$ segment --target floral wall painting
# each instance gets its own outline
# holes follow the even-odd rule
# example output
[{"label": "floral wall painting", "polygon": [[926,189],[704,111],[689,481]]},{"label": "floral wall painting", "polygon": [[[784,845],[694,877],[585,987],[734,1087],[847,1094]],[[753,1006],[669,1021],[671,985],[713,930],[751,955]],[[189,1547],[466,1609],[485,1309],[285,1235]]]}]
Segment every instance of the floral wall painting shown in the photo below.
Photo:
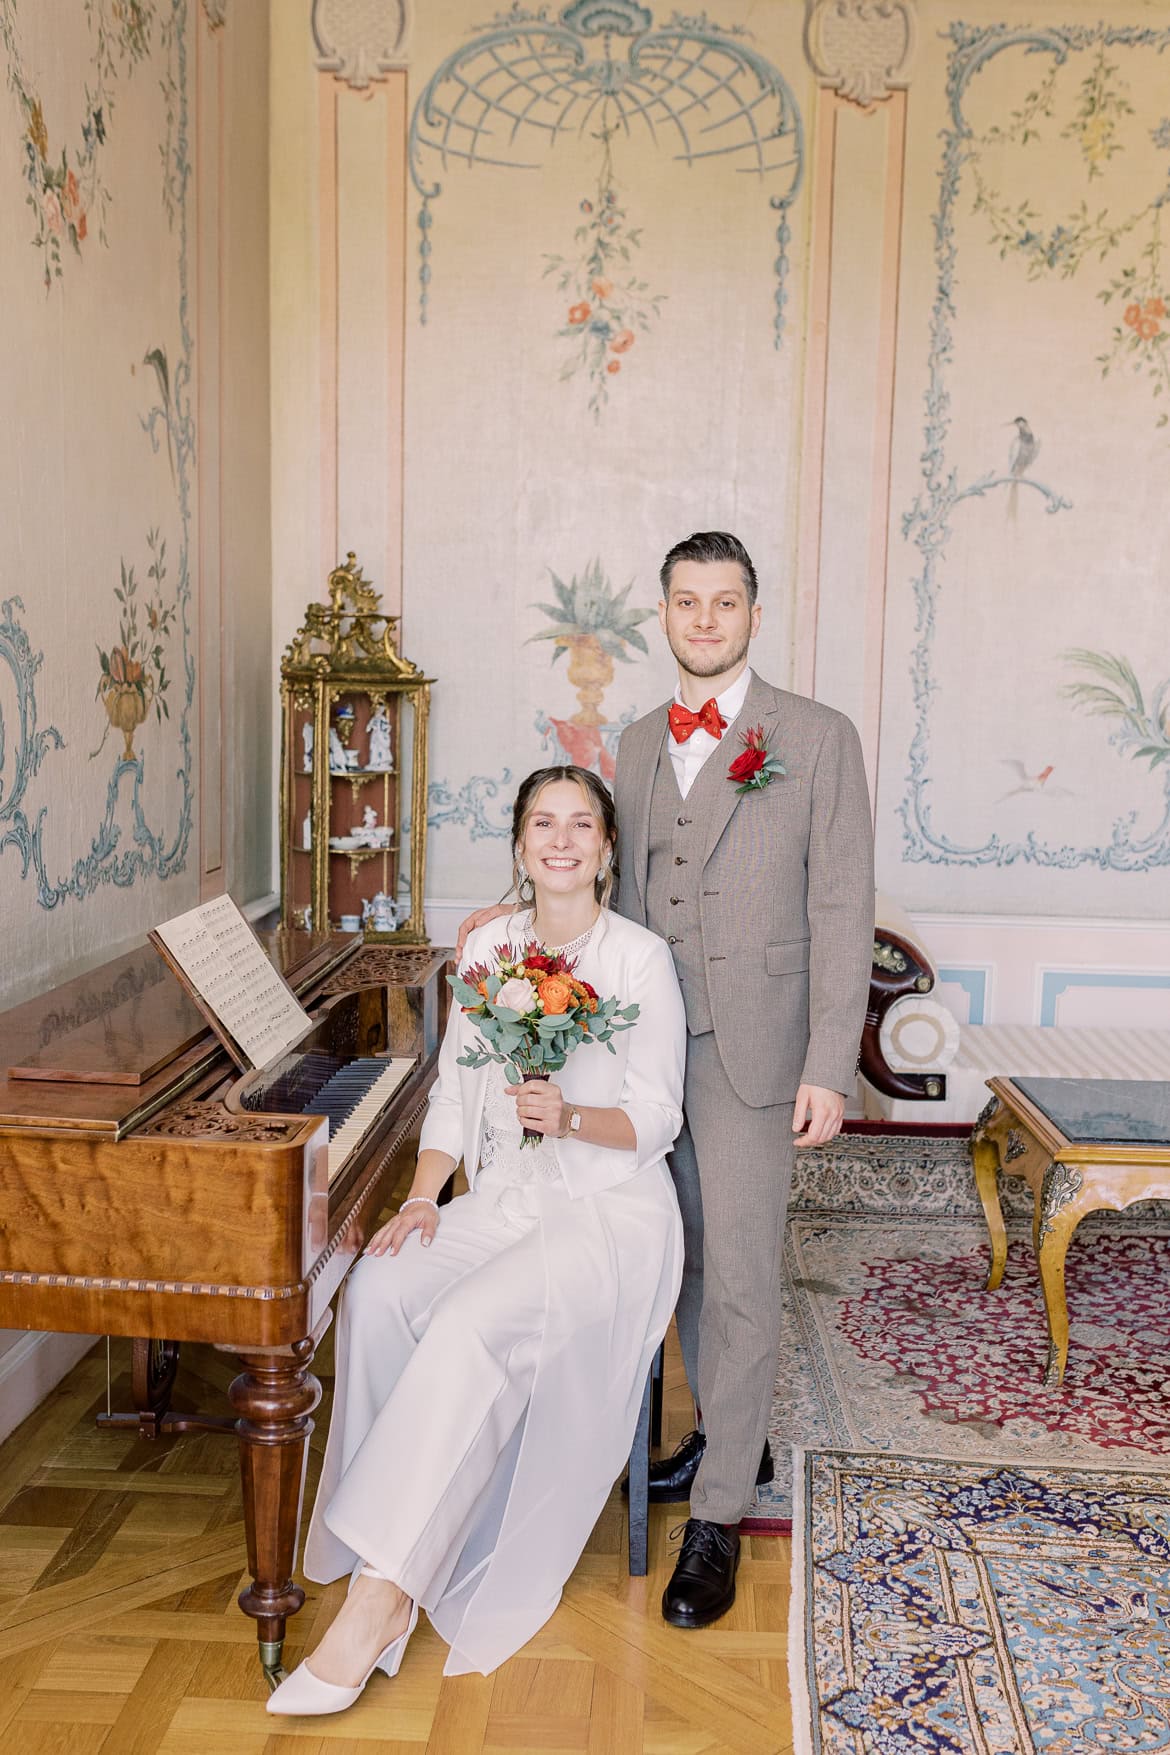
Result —
[{"label": "floral wall painting", "polygon": [[155,529],[147,537],[152,560],[147,572],[153,586],[139,622],[138,586],[133,565],[121,564],[121,584],[113,591],[120,608],[119,641],[108,651],[98,648],[100,670],[94,698],[102,702],[108,721],[101,743],[91,756],[91,761],[102,751],[111,726],[124,735],[123,762],[137,762],[133,746],[134,733],[152,710],[159,723],[170,714],[166,696],[171,684],[166,669],[164,646],[177,613],[176,605],[163,603],[166,574],[166,543]]},{"label": "floral wall painting", "polygon": [[457,167],[537,171],[562,138],[598,155],[598,171],[579,201],[572,250],[544,253],[560,304],[558,332],[568,345],[561,378],[587,377],[590,412],[599,418],[637,340],[661,315],[667,289],[650,289],[635,268],[643,227],[636,219],[636,195],[622,195],[619,168],[624,154],[645,144],[700,172],[711,161],[766,188],[776,244],[772,339],[778,348],[784,331],[791,208],[801,187],[804,163],[803,124],[791,89],[782,72],[754,48],[746,30],[675,11],[664,25],[636,0],[574,0],[557,12],[514,4],[445,58],[420,93],[410,122],[410,173],[418,197],[420,317],[425,324],[430,306],[435,208],[446,176]]},{"label": "floral wall painting", "polygon": [[[974,211],[985,217],[988,238],[1003,258],[1015,256],[1024,263],[1029,280],[1101,274],[1104,264],[1112,269],[1096,297],[1119,313],[1096,357],[1104,376],[1127,367],[1146,376],[1154,399],[1170,392],[1170,360],[1165,323],[1170,286],[1166,208],[1170,192],[1170,117],[1163,117],[1153,129],[1137,115],[1123,62],[1134,49],[1166,50],[1170,32],[1151,28],[1098,26],[1026,30],[955,28],[953,111],[963,142],[959,160],[970,179]],[[978,131],[963,120],[962,102],[966,87],[992,56],[1017,48],[1036,56],[1045,69],[1008,117]],[[1032,181],[1032,170],[1059,141],[1079,155],[1084,193],[1063,211],[1051,211]],[[1106,205],[1098,187],[1114,159],[1133,159],[1135,138],[1147,134],[1161,155],[1154,180],[1137,172],[1119,208],[1115,186]],[[1155,410],[1156,426],[1170,422],[1170,408]]]},{"label": "floral wall painting", "polygon": [[[893,805],[901,822],[901,861],[938,867],[1151,873],[1170,864],[1170,772],[1166,767],[1165,686],[1149,701],[1128,661],[1095,651],[1111,558],[1107,481],[1087,465],[1049,369],[1063,343],[1082,348],[1086,332],[1099,338],[1070,365],[1063,395],[1102,409],[1100,378],[1128,368],[1148,379],[1156,425],[1168,363],[1162,233],[1170,186],[1170,122],[1149,130],[1150,69],[1170,65],[1170,30],[1102,24],[1026,28],[955,23],[946,31],[946,125],[930,235],[933,258],[919,486],[899,526],[915,555],[908,761]],[[1086,713],[1114,718],[1113,744],[1139,761],[1119,793],[1092,787],[1085,769]],[[1036,351],[1043,306],[1027,288],[1036,282],[1059,285],[1063,327],[1050,359]],[[1082,637],[1067,658],[1082,674],[1063,687],[1052,618],[1069,628],[1071,611]],[[1013,667],[1019,685],[986,677],[994,647]],[[957,881],[928,889],[937,898],[968,897]],[[1126,411],[1145,405],[1141,383],[1127,392]],[[979,826],[959,829],[953,819],[965,809]],[[1076,468],[1079,486],[1071,493],[1062,477]],[[1101,327],[1102,304],[1115,318],[1111,331]],[[980,450],[992,467],[971,468]]]},{"label": "floral wall painting", "polygon": [[553,641],[552,664],[568,654],[567,678],[576,690],[578,710],[568,718],[538,714],[536,729],[554,759],[593,769],[609,782],[614,776],[617,740],[629,719],[607,724],[600,709],[606,689],[613,680],[615,662],[630,664],[630,649],[647,655],[648,645],[638,626],[654,614],[653,609],[633,607],[627,603],[634,581],[615,593],[598,557],[566,584],[549,568],[556,601],[535,604],[553,625],[529,637],[531,641]]},{"label": "floral wall painting", "polygon": [[555,275],[557,290],[570,301],[565,322],[557,333],[571,344],[560,376],[564,381],[584,370],[592,383],[588,409],[597,419],[608,397],[610,383],[628,362],[624,358],[637,340],[636,330],[645,332],[660,315],[665,295],[652,293],[633,267],[633,254],[642,240],[640,228],[630,227],[614,181],[612,141],[616,128],[603,127],[597,136],[601,144],[601,167],[593,193],[580,201],[582,220],[574,234],[578,253],[572,258],[547,254],[545,275]]},{"label": "floral wall painting", "polygon": [[[1069,663],[1085,674],[1063,686],[1062,694],[1084,713],[1115,722],[1108,740],[1118,753],[1134,761],[1147,763],[1151,772],[1170,760],[1170,676],[1157,685],[1148,702],[1134,667],[1126,658],[1108,653],[1074,649],[1064,654]],[[1170,803],[1170,775],[1166,778],[1166,793]]]},{"label": "floral wall painting", "polygon": [[[89,34],[83,84],[86,114],[80,141],[60,155],[53,106],[31,79],[17,39],[17,20],[28,15],[11,0],[0,0],[0,45],[24,126],[27,175],[48,173],[63,216],[74,211],[76,239],[50,225],[35,238],[51,285],[71,296],[61,245],[105,241],[103,217],[120,195],[104,185],[101,149],[110,137],[116,97],[124,125],[155,141],[160,174],[138,184],[134,193],[135,237],[152,251],[158,274],[142,309],[155,297],[165,338],[130,353],[125,404],[106,399],[96,415],[79,405],[69,411],[75,426],[88,421],[100,447],[111,428],[130,435],[125,469],[150,520],[142,559],[95,551],[85,555],[96,585],[77,599],[86,613],[99,602],[101,578],[116,580],[105,626],[94,616],[96,655],[87,688],[76,689],[87,660],[53,637],[46,597],[26,607],[11,597],[0,611],[0,851],[32,885],[41,910],[83,901],[110,885],[125,890],[150,877],[169,879],[185,871],[193,825],[192,728],[195,694],[191,545],[195,458],[189,256],[189,150],[188,0],[87,0],[84,11]],[[105,781],[97,823],[84,825],[85,785],[70,799],[70,751],[77,749],[99,764]],[[121,83],[140,64],[152,77],[135,81],[132,99]],[[101,271],[113,275],[117,252],[112,250]],[[38,227],[52,207],[40,202]],[[99,300],[113,296],[104,286],[92,294]]]},{"label": "floral wall painting", "polygon": [[0,47],[5,51],[8,87],[16,102],[23,133],[21,142],[24,176],[28,186],[26,202],[32,213],[32,242],[40,257],[46,291],[63,275],[63,251],[67,246],[78,258],[93,229],[106,245],[106,216],[112,198],[103,178],[103,152],[113,120],[119,87],[149,55],[156,20],[154,0],[84,0],[84,20],[92,44],[91,73],[85,84],[81,117],[74,120],[55,115],[20,52],[17,0],[0,0]]}]

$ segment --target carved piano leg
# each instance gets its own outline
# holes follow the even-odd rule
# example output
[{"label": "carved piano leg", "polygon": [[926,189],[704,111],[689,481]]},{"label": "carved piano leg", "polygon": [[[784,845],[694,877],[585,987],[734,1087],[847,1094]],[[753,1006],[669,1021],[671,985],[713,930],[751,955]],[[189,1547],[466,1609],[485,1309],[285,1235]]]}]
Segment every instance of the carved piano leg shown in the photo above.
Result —
[{"label": "carved piano leg", "polygon": [[321,1386],[309,1370],[318,1337],[313,1336],[282,1350],[238,1355],[243,1371],[231,1384],[229,1399],[236,1410],[249,1562],[253,1583],[238,1597],[241,1609],[257,1620],[260,1661],[271,1687],[275,1687],[283,1675],[281,1663],[286,1618],[303,1607],[304,1592],[293,1580],[312,1414],[320,1399]]}]

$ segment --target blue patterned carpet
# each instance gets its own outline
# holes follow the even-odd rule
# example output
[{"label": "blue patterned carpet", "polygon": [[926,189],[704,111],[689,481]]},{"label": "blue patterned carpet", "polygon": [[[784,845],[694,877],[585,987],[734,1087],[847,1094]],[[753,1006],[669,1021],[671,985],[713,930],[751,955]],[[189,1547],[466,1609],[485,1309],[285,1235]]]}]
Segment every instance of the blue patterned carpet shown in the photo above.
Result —
[{"label": "blue patterned carpet", "polygon": [[791,1661],[796,1748],[803,1755],[921,1755],[922,1750],[961,1755],[1097,1755],[1170,1750],[1170,1474],[912,1459],[898,1456],[810,1450],[798,1458]]}]

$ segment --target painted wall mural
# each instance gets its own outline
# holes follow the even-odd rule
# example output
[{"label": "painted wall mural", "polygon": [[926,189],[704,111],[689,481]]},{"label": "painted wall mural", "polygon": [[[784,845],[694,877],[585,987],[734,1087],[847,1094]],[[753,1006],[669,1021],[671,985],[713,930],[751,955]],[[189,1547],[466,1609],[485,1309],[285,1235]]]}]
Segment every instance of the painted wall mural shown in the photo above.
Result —
[{"label": "painted wall mural", "polygon": [[590,413],[598,420],[638,337],[660,318],[667,293],[641,279],[635,264],[644,226],[630,223],[636,197],[620,193],[619,154],[636,160],[639,147],[648,146],[692,167],[713,158],[767,186],[776,244],[773,326],[776,347],[783,339],[791,233],[789,211],[801,188],[804,156],[803,125],[793,92],[781,71],[753,47],[745,29],[674,11],[663,26],[637,0],[573,0],[558,13],[515,4],[443,60],[418,97],[411,120],[409,151],[411,178],[418,195],[420,318],[425,324],[430,306],[435,205],[447,174],[457,166],[538,170],[559,139],[574,139],[598,160],[595,177],[580,200],[571,252],[545,252],[545,270],[564,301],[558,333],[568,344],[561,379],[587,377]]},{"label": "painted wall mural", "polygon": [[[968,289],[974,271],[988,287],[988,270],[975,260],[976,238],[1004,264],[1003,279],[983,304],[1036,323],[1039,296],[1020,289],[1045,282],[1091,282],[1106,322],[1081,321],[1081,305],[1061,304],[1065,328],[1092,351],[1073,364],[1079,396],[1086,363],[1106,380],[1093,408],[1092,452],[1098,456],[1098,428],[1124,420],[1116,435],[1146,458],[1167,415],[1159,406],[1169,368],[1162,227],[1170,185],[1170,121],[1149,127],[1149,94],[1170,43],[1170,29],[1101,24],[1030,28],[953,24],[947,33],[946,124],[933,221],[934,279],[919,492],[900,524],[920,563],[912,584],[915,638],[910,660],[914,720],[899,810],[904,861],[962,868],[1033,866],[1063,872],[1147,873],[1170,864],[1170,771],[1167,767],[1166,688],[1143,685],[1130,661],[1086,642],[1066,652],[1041,608],[1054,569],[1063,583],[1063,606],[1103,626],[1109,616],[1104,555],[1073,553],[1067,538],[1045,544],[1024,502],[1047,512],[1046,531],[1076,512],[1102,530],[1110,483],[1100,468],[1072,494],[1061,475],[1084,467],[1085,446],[1069,449],[1077,427],[1041,428],[1031,407],[1003,419],[1006,467],[968,475],[972,436],[963,419],[974,397],[971,376],[956,389],[956,348],[976,305]],[[985,556],[987,609],[1003,626],[1002,654],[1020,666],[1020,694],[1030,707],[1029,673],[1071,665],[1082,673],[1062,688],[1052,684],[1047,746],[1038,756],[1004,749],[997,758],[1006,784],[991,807],[1027,793],[1044,814],[1053,800],[1072,800],[1053,835],[1043,813],[1022,833],[995,828],[972,835],[957,827],[967,784],[947,784],[958,749],[951,729],[951,768],[941,767],[939,720],[956,685],[940,654],[940,619],[957,615],[952,559],[962,542],[967,593],[975,589],[980,551]],[[1149,774],[1139,807],[1118,810],[1106,832],[1085,835],[1083,805],[1095,776],[1058,753],[1073,734],[1072,719],[1060,717],[1059,699],[1066,715],[1102,715],[1114,722],[1108,747]],[[1147,386],[1152,406],[1144,445],[1128,423],[1134,403],[1112,400],[1110,380],[1124,370]],[[1004,597],[998,580],[1013,578],[1025,546],[1036,574],[1017,581],[1023,597]],[[985,674],[973,668],[961,683],[977,713]],[[1010,378],[1015,337],[1007,330],[998,349]],[[1036,472],[1043,443],[1051,437],[1045,480]],[[1035,749],[1043,733],[1033,722],[1028,734]],[[994,525],[996,502],[1010,529]],[[1016,366],[1016,385],[1030,375]]]},{"label": "painted wall mural", "polygon": [[81,118],[74,129],[54,115],[26,67],[18,39],[16,0],[0,0],[0,44],[6,55],[8,85],[17,102],[24,127],[22,142],[28,205],[32,213],[33,245],[41,257],[46,291],[63,275],[62,245],[68,245],[78,257],[93,225],[101,242],[107,245],[106,216],[111,197],[103,177],[103,152],[113,120],[118,87],[149,54],[156,13],[153,0],[84,0],[84,24],[92,42],[91,73],[85,84]]},{"label": "painted wall mural", "polygon": [[[52,109],[32,78],[17,35],[18,12],[11,0],[0,0],[0,38],[23,137],[24,169],[47,290],[63,282],[63,241],[78,253],[93,231],[107,245],[106,218],[117,196],[105,184],[102,150],[111,138],[117,88],[136,66],[149,62],[161,103],[159,209],[176,251],[173,343],[154,338],[130,367],[144,452],[167,460],[171,503],[157,508],[178,537],[172,554],[159,524],[147,528],[142,560],[99,556],[95,564],[111,575],[114,638],[98,643],[90,760],[109,765],[102,816],[89,834],[71,821],[61,825],[60,843],[89,844],[81,856],[55,867],[47,846],[61,803],[61,757],[68,763],[67,739],[55,723],[39,723],[54,702],[64,705],[78,681],[72,648],[59,646],[47,660],[43,642],[56,612],[44,597],[28,609],[18,596],[6,601],[0,623],[0,655],[12,681],[13,723],[6,728],[0,699],[0,854],[14,852],[42,910],[85,899],[107,884],[126,888],[151,875],[165,879],[185,871],[192,827],[192,715],[195,687],[191,607],[191,526],[195,436],[191,391],[193,339],[189,306],[188,193],[190,178],[186,0],[89,0],[84,13],[90,36],[81,143],[56,152]],[[147,764],[165,779],[165,827]],[[149,714],[166,736],[140,732]],[[112,417],[108,404],[95,417],[95,433]]]}]

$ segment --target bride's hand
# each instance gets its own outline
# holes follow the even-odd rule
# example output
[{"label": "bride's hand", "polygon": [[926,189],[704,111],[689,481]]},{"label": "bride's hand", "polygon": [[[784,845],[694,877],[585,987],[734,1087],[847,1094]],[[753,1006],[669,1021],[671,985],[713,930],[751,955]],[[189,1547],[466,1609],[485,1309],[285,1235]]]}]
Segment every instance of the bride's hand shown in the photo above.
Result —
[{"label": "bride's hand", "polygon": [[374,1256],[381,1256],[388,1252],[392,1255],[396,1255],[409,1235],[415,1231],[421,1232],[421,1245],[428,1248],[438,1227],[440,1214],[431,1204],[420,1201],[406,1207],[373,1234],[368,1243],[364,1253]]},{"label": "bride's hand", "polygon": [[464,919],[459,928],[456,949],[457,960],[461,956],[469,934],[478,927],[489,923],[513,911],[511,904],[496,904],[477,910]]},{"label": "bride's hand", "polygon": [[519,1085],[509,1085],[505,1087],[506,1094],[516,1097],[517,1116],[523,1126],[545,1135],[561,1136],[565,1131],[570,1110],[559,1087],[551,1080],[529,1080]]}]

